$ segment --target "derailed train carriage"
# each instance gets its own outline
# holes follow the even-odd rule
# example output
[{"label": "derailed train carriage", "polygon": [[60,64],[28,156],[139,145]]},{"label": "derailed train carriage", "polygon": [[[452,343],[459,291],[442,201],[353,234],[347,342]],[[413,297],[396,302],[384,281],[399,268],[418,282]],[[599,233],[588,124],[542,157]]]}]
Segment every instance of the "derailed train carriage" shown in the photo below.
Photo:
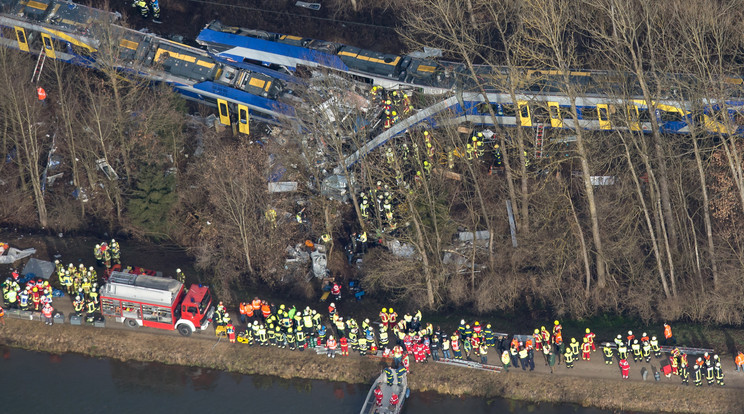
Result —
[{"label": "derailed train carriage", "polygon": [[[651,132],[654,119],[662,133],[689,133],[692,126],[713,133],[736,134],[744,132],[744,94],[741,77],[727,78],[724,83],[730,85],[730,96],[724,101],[709,99],[694,103],[677,96],[676,89],[690,79],[674,74],[665,75],[670,86],[660,99],[651,103],[646,102],[635,79],[631,74],[606,71],[572,71],[567,74],[554,70],[519,69],[520,84],[516,101],[504,90],[511,72],[508,68],[483,65],[474,67],[479,85],[473,81],[473,76],[464,64],[418,57],[386,54],[337,43],[224,25],[216,21],[208,23],[196,40],[216,56],[295,71],[297,67],[321,67],[350,74],[369,83],[392,89],[412,89],[427,94],[458,94],[457,102],[438,111],[451,113],[447,123],[471,122],[478,125],[499,125],[539,128],[610,130],[618,129]],[[575,115],[569,98],[565,92],[566,79],[578,92]],[[420,119],[430,125],[438,121],[432,117]],[[486,99],[478,91],[482,85],[487,93]]]},{"label": "derailed train carriage", "polygon": [[97,69],[108,67],[155,82],[165,82],[186,98],[218,108],[221,124],[237,123],[239,132],[249,134],[249,117],[270,123],[279,124],[295,119],[294,108],[280,99],[291,92],[292,77],[261,67],[244,64],[231,65],[228,61],[212,57],[203,50],[147,33],[136,31],[117,25],[118,15],[78,4],[53,0],[0,0],[0,45],[39,55],[35,72],[42,70],[44,61],[48,58]]}]

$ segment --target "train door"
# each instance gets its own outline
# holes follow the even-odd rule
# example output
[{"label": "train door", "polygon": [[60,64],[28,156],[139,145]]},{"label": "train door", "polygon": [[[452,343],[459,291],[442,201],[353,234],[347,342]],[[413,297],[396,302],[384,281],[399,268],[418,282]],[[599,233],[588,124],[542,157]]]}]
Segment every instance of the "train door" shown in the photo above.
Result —
[{"label": "train door", "polygon": [[244,105],[238,105],[238,126],[239,132],[249,136],[249,116],[248,107]]},{"label": "train door", "polygon": [[527,101],[518,101],[518,116],[520,120],[522,126],[527,127],[531,127],[532,123],[529,106]]},{"label": "train door", "polygon": [[632,104],[627,106],[628,119],[628,123],[630,130],[635,131],[640,131],[641,129],[639,119],[639,115],[637,106]]},{"label": "train door", "polygon": [[42,33],[41,34],[44,50],[47,56],[53,59],[56,59],[56,54],[54,46],[54,43],[52,39],[48,34]]},{"label": "train door", "polygon": [[555,102],[548,102],[548,106],[551,123],[552,128],[563,128],[563,121],[561,117],[559,103]]},{"label": "train door", "polygon": [[29,50],[28,40],[26,36],[25,29],[21,27],[15,26],[15,30],[16,36],[18,42],[18,46],[21,51],[29,52],[30,48]]},{"label": "train door", "polygon": [[229,109],[227,101],[222,99],[217,99],[218,112],[221,124],[228,126],[232,125],[231,124],[230,119]]},{"label": "train door", "polygon": [[609,130],[611,127],[611,123],[609,117],[609,108],[607,104],[598,104],[597,109],[600,129],[605,130]]}]

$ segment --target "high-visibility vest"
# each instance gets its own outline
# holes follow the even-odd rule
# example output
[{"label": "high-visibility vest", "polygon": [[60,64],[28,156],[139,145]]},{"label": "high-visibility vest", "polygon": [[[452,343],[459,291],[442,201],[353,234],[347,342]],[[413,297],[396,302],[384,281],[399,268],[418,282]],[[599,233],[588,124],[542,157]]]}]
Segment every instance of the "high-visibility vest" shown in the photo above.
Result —
[{"label": "high-visibility vest", "polygon": [[49,318],[53,317],[52,316],[53,309],[51,306],[47,306],[42,309],[42,314],[43,312],[44,317]]},{"label": "high-visibility vest", "polygon": [[741,353],[741,352],[736,356],[735,361],[735,362],[737,366],[741,366],[744,365],[744,353]]},{"label": "high-visibility vest", "polygon": [[267,317],[271,316],[271,310],[269,305],[262,305],[261,310],[262,314],[264,317],[265,318],[269,318]]},{"label": "high-visibility vest", "polygon": [[507,365],[511,364],[510,363],[510,359],[509,355],[507,351],[504,351],[502,354],[501,358],[502,364]]},{"label": "high-visibility vest", "polygon": [[253,310],[260,310],[262,306],[262,302],[259,300],[257,299],[252,301],[252,306]]},{"label": "high-visibility vest", "polygon": [[664,329],[664,334],[666,339],[669,339],[671,336],[672,338],[672,332],[671,327],[670,325],[666,325]]},{"label": "high-visibility vest", "polygon": [[326,347],[331,350],[335,350],[337,348],[337,344],[335,340],[333,339],[329,339],[326,344]]},{"label": "high-visibility vest", "polygon": [[613,356],[613,352],[612,348],[608,347],[604,347],[603,350],[604,354],[609,358],[610,358]]},{"label": "high-visibility vest", "polygon": [[47,96],[46,91],[41,87],[37,87],[37,91],[38,99],[41,101],[45,100]]}]

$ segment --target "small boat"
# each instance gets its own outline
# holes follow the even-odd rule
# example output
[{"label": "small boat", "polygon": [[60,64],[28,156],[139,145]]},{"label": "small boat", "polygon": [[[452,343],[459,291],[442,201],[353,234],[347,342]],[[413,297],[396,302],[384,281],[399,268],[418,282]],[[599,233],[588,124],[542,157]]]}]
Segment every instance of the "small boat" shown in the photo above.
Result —
[{"label": "small boat", "polygon": [[[400,385],[397,382],[397,377],[395,383],[391,386],[387,385],[386,371],[382,371],[380,375],[372,385],[368,393],[364,404],[359,414],[397,414],[401,412],[405,401],[410,392],[407,386],[407,373],[402,376]],[[376,406],[376,397],[373,391],[379,386],[383,393],[382,406]],[[390,403],[390,399],[393,394],[397,394],[399,399],[398,403],[394,407]]]},{"label": "small boat", "polygon": [[318,3],[311,3],[302,1],[298,1],[294,4],[298,7],[301,7],[306,8],[312,10],[320,10],[322,4]]}]

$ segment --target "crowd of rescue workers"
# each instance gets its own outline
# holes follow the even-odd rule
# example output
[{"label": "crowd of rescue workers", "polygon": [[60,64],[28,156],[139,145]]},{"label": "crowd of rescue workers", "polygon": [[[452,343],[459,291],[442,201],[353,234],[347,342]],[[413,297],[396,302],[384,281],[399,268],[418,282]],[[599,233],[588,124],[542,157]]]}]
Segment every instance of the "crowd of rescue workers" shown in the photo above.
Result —
[{"label": "crowd of rescue workers", "polygon": [[[657,336],[644,332],[638,336],[629,331],[624,335],[619,335],[610,342],[599,343],[594,333],[587,327],[582,338],[565,337],[561,323],[556,319],[550,328],[542,326],[530,335],[512,335],[510,341],[507,334],[496,332],[490,323],[460,321],[459,326],[452,332],[424,321],[421,311],[400,315],[392,308],[382,308],[374,322],[367,318],[358,323],[354,318],[342,316],[335,303],[341,300],[342,286],[333,282],[330,293],[335,300],[327,309],[328,325],[322,313],[308,307],[302,309],[282,304],[278,306],[256,297],[252,301],[240,303],[237,309],[241,326],[247,327],[239,333],[222,301],[218,303],[213,317],[218,335],[223,333],[232,344],[237,342],[254,346],[269,346],[296,351],[313,350],[330,358],[349,356],[353,352],[361,356],[370,355],[392,359],[392,364],[386,370],[388,385],[392,385],[411,369],[411,357],[416,364],[430,361],[470,365],[472,367],[509,372],[510,368],[534,371],[536,359],[542,359],[552,374],[558,364],[572,370],[578,361],[590,361],[593,354],[600,348],[606,365],[617,365],[623,380],[630,377],[630,360],[637,364],[650,363],[652,358],[662,359],[661,371],[654,370],[654,377],[677,375],[685,386],[692,380],[695,385],[724,385],[724,373],[719,356],[706,353],[695,359],[689,359],[684,347],[678,347],[670,325],[664,323],[664,350]],[[22,277],[16,270],[2,283],[4,307],[40,312],[46,324],[53,325],[53,300],[64,291],[72,300],[74,312],[91,320],[100,310],[98,296],[98,274],[93,266],[87,267],[83,264],[65,266],[56,259],[55,264],[60,290],[55,290],[47,279]],[[119,244],[113,238],[110,243],[98,243],[94,249],[97,264],[108,269],[122,262]],[[737,371],[744,372],[744,353],[738,352],[734,360]],[[176,279],[184,284],[186,278],[184,273],[178,268]],[[496,353],[497,364],[489,363],[489,353]],[[0,307],[0,323],[5,327],[4,310]]]}]

